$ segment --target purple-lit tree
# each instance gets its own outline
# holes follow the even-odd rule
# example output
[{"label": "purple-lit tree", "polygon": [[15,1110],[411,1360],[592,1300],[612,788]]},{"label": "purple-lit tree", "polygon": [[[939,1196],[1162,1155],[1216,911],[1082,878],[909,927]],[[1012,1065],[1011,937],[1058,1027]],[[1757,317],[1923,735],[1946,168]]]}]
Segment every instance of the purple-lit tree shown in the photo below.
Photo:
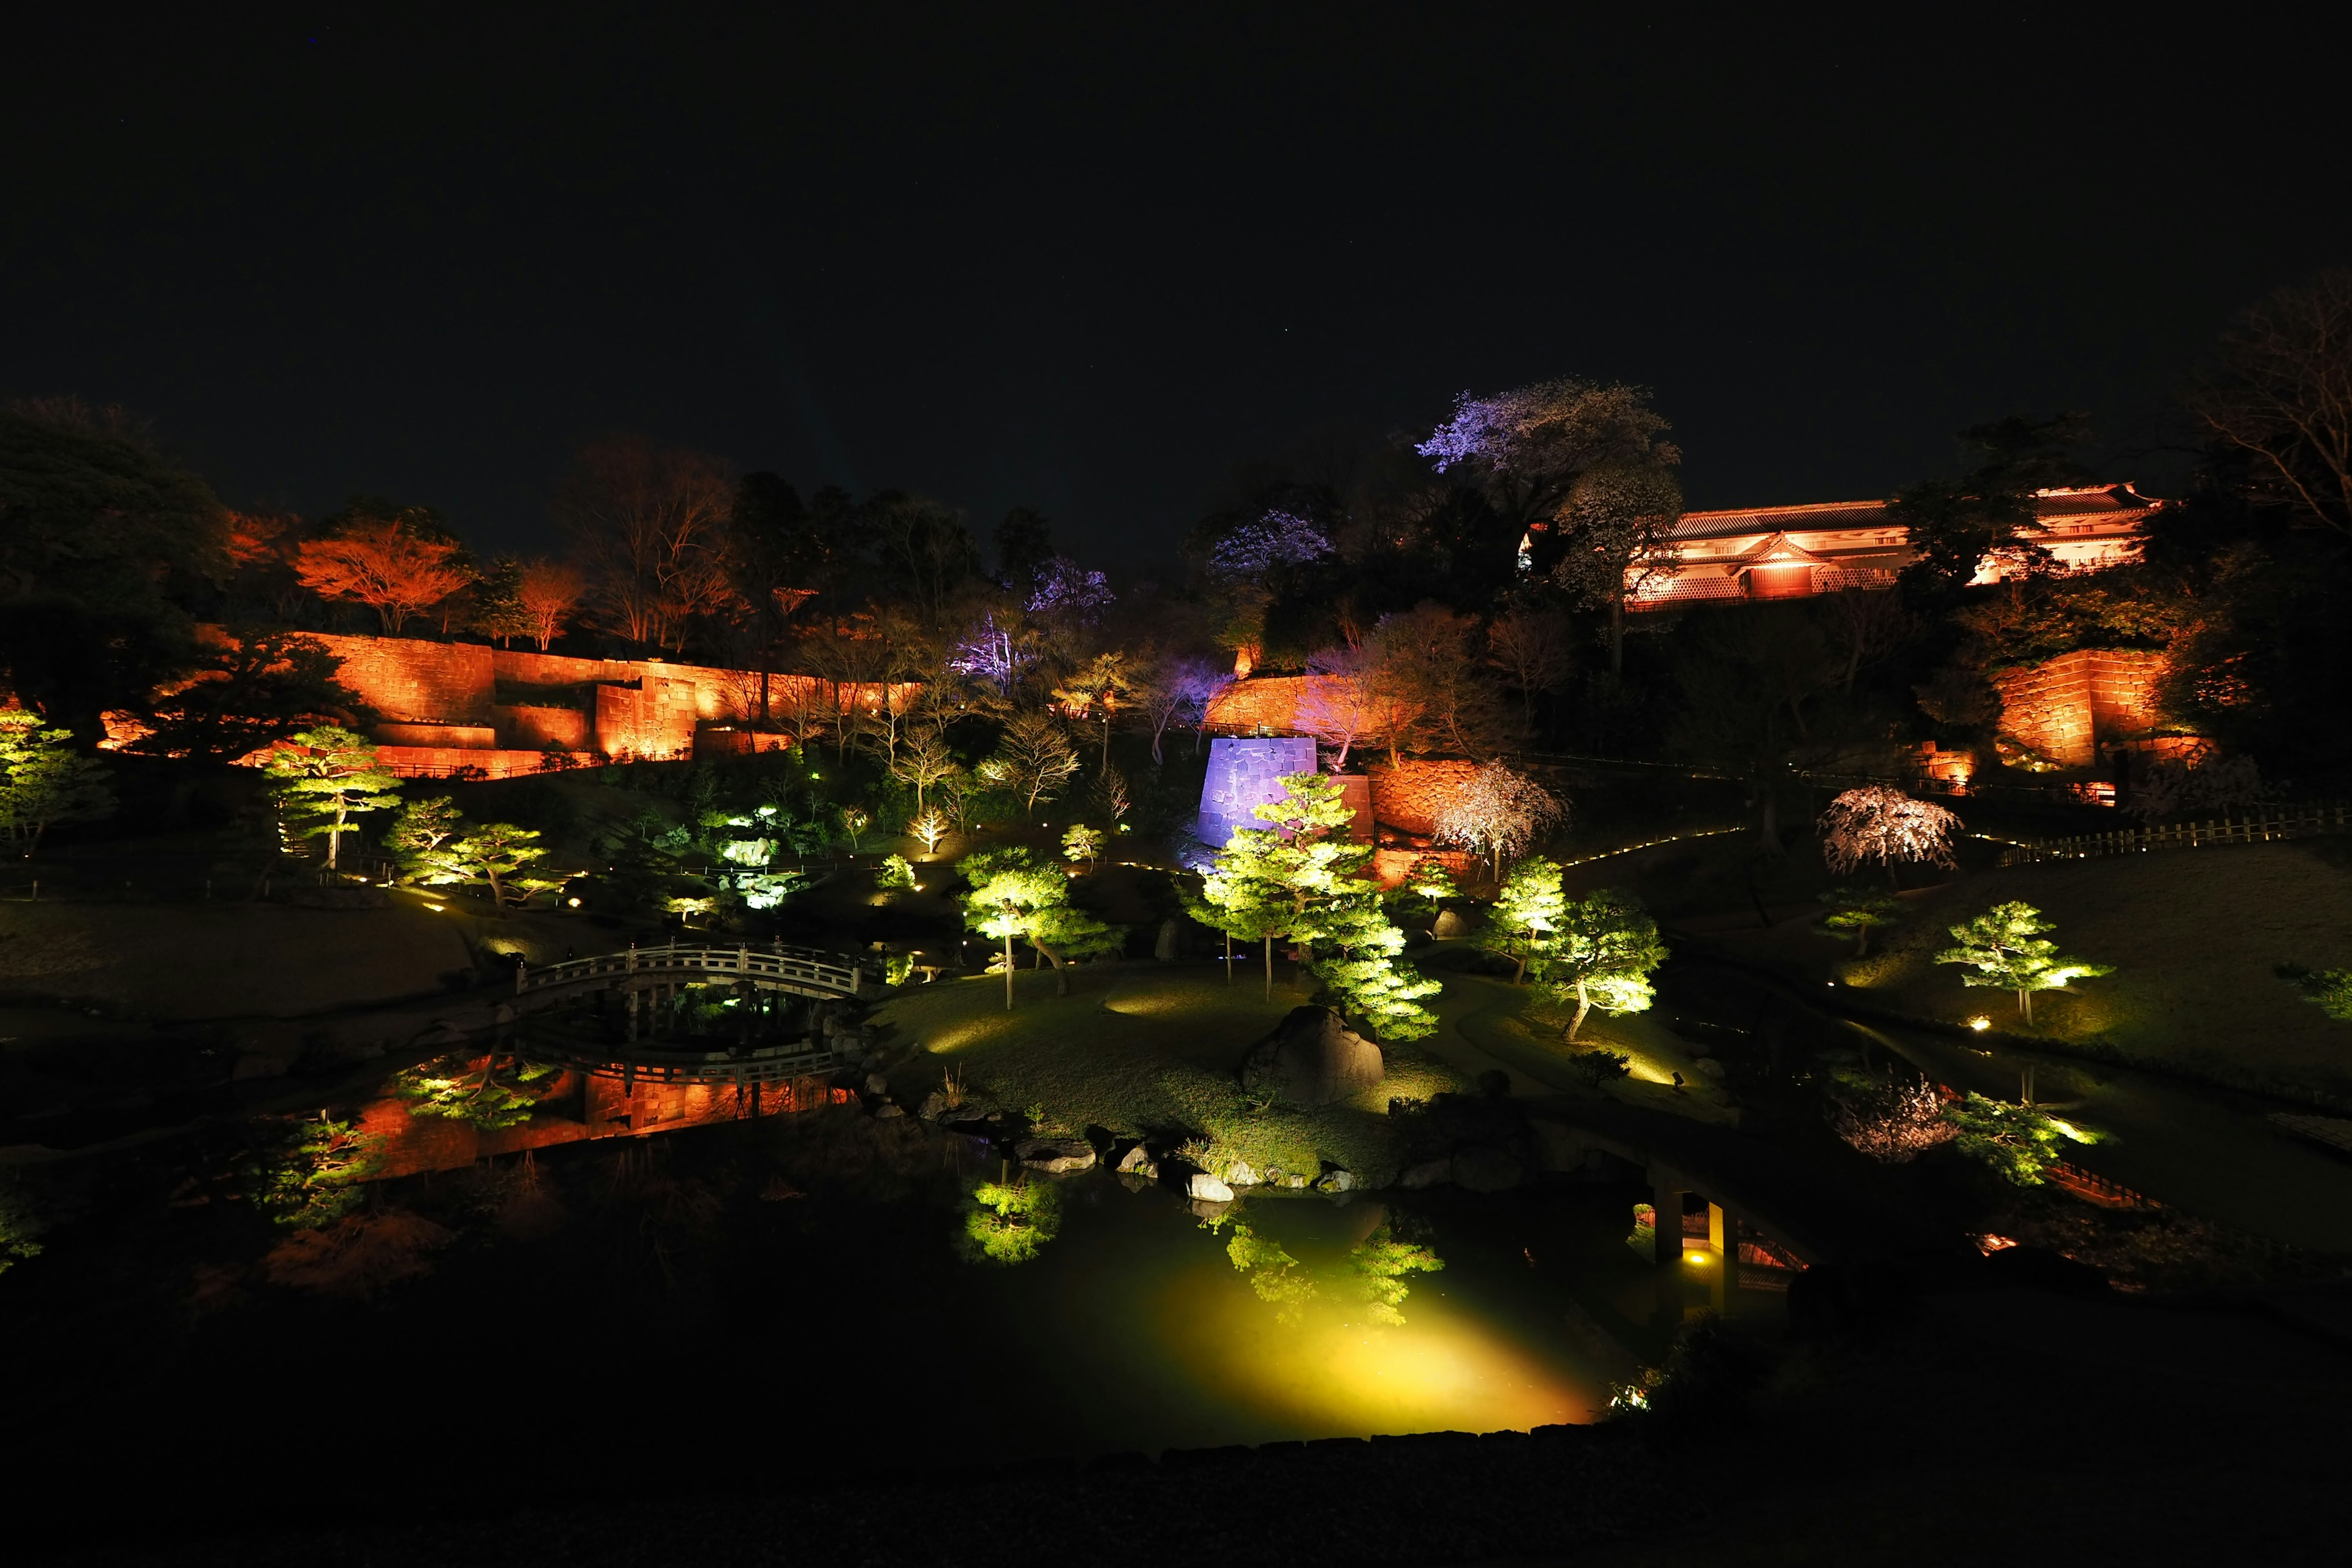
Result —
[{"label": "purple-lit tree", "polygon": [[1134,712],[1151,724],[1151,752],[1154,764],[1163,763],[1162,741],[1165,732],[1173,723],[1202,721],[1214,697],[1234,681],[1230,670],[1210,660],[1188,655],[1170,655],[1153,663],[1134,693]]},{"label": "purple-lit tree", "polygon": [[1670,426],[1649,405],[1645,389],[1561,377],[1481,398],[1464,391],[1457,399],[1454,416],[1414,448],[1443,472],[1458,472],[1475,480],[1505,520],[1521,531],[1549,531],[1580,476],[1597,468],[1669,468],[1679,461],[1679,449],[1660,438]]},{"label": "purple-lit tree", "polygon": [[1024,603],[1029,615],[1080,624],[1093,624],[1115,598],[1103,572],[1087,570],[1069,558],[1056,555],[1036,566],[1035,585]]},{"label": "purple-lit tree", "polygon": [[1311,518],[1276,507],[1225,534],[1211,549],[1207,568],[1213,597],[1220,605],[1223,625],[1218,639],[1236,653],[1235,675],[1243,675],[1262,655],[1266,615],[1273,603],[1284,574],[1332,554],[1329,534]]}]

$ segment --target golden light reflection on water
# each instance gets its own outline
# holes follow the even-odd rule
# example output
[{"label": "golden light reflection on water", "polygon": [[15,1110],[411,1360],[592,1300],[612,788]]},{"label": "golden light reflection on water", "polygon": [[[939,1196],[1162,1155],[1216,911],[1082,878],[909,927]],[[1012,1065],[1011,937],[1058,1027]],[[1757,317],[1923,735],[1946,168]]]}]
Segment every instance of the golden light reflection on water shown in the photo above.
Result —
[{"label": "golden light reflection on water", "polygon": [[1533,1349],[1445,1294],[1442,1280],[1417,1282],[1405,1306],[1402,1328],[1363,1323],[1360,1305],[1326,1294],[1307,1305],[1301,1321],[1285,1325],[1228,1266],[1188,1268],[1160,1298],[1153,1328],[1203,1392],[1244,1409],[1269,1426],[1302,1436],[1363,1436],[1442,1430],[1488,1431],[1593,1419],[1607,1399],[1597,1380]]}]

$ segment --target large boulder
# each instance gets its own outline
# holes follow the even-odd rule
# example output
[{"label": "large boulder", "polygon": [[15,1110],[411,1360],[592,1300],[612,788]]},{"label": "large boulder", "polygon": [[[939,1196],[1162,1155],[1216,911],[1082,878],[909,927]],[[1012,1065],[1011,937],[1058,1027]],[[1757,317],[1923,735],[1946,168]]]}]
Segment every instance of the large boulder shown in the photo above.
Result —
[{"label": "large boulder", "polygon": [[1222,1204],[1231,1203],[1234,1196],[1234,1189],[1224,1182],[1206,1173],[1192,1173],[1186,1182],[1186,1195],[1197,1203]]},{"label": "large boulder", "polygon": [[1025,1167],[1053,1173],[1061,1173],[1091,1168],[1097,1163],[1097,1154],[1092,1146],[1082,1140],[1041,1138],[1026,1140],[1015,1145],[1014,1154]]},{"label": "large boulder", "polygon": [[1242,1063],[1241,1077],[1245,1089],[1271,1091],[1294,1103],[1312,1108],[1336,1102],[1379,1085],[1384,1078],[1384,1063],[1378,1047],[1349,1028],[1338,1015],[1325,1007],[1307,1005],[1294,1009],[1267,1037],[1253,1046]]}]

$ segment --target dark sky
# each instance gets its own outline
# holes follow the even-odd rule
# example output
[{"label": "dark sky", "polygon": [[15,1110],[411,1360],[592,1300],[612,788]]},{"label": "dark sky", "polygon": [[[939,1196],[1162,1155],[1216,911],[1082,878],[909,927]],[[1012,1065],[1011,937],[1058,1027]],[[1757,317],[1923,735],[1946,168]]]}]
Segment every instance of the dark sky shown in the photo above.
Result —
[{"label": "dark sky", "polygon": [[[2176,386],[2235,308],[2314,267],[2351,260],[2333,46],[2233,6],[2173,29],[2147,7],[2074,24],[1970,13],[1845,26],[1672,13],[1613,26],[1462,6],[1291,11],[1089,5],[855,10],[856,17],[721,21],[589,6],[529,22],[326,7],[138,27],[112,7],[15,20],[0,119],[0,396],[68,391],[142,412],[236,503],[322,510],[362,490],[439,504],[485,543],[537,543],[550,482],[585,437],[637,429],[816,484],[918,489],[969,509],[982,529],[1017,501],[1045,508],[1076,553],[1123,565],[1163,552],[1238,462],[1286,449],[1316,429],[1427,426],[1456,393],[1565,374],[1646,383],[1677,429],[1696,507],[1859,497],[1950,467],[1957,426],[2011,411],[2087,408],[2111,449],[2147,443]],[[2163,471],[2133,455],[2114,477]]]}]

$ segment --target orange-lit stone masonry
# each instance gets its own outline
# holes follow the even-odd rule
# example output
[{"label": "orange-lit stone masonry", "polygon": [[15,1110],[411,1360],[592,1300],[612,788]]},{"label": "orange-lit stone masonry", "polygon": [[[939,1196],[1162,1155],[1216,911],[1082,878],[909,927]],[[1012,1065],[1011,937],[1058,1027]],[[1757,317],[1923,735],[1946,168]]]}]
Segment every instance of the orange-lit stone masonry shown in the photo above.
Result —
[{"label": "orange-lit stone masonry", "polygon": [[2080,767],[2095,764],[2101,743],[2143,735],[2161,722],[2155,694],[2165,671],[2165,656],[2158,651],[2089,649],[2064,654],[2035,665],[1995,671],[1991,678],[2003,703],[2000,731],[2059,766]]},{"label": "orange-lit stone masonry", "polygon": [[[338,679],[383,717],[375,738],[398,750],[387,762],[439,769],[458,765],[481,766],[495,775],[529,770],[550,748],[600,756],[669,757],[690,753],[699,730],[754,719],[760,710],[760,673],[651,660],[595,659],[409,638],[312,634],[342,661]],[[880,685],[843,693],[830,681],[803,675],[771,674],[767,679],[770,717],[790,723],[804,713],[829,723],[843,695],[856,703],[876,707],[887,698]],[[919,689],[911,682],[887,688],[887,700],[900,705]],[[528,764],[495,753],[520,753]]]},{"label": "orange-lit stone masonry", "polygon": [[759,1085],[636,1083],[629,1093],[618,1079],[565,1071],[528,1123],[489,1132],[439,1116],[411,1116],[405,1100],[390,1095],[368,1104],[358,1118],[361,1131],[385,1139],[380,1180],[466,1167],[483,1158],[583,1141],[636,1135],[763,1116],[786,1114],[848,1101],[852,1091],[832,1088],[818,1075]]}]

